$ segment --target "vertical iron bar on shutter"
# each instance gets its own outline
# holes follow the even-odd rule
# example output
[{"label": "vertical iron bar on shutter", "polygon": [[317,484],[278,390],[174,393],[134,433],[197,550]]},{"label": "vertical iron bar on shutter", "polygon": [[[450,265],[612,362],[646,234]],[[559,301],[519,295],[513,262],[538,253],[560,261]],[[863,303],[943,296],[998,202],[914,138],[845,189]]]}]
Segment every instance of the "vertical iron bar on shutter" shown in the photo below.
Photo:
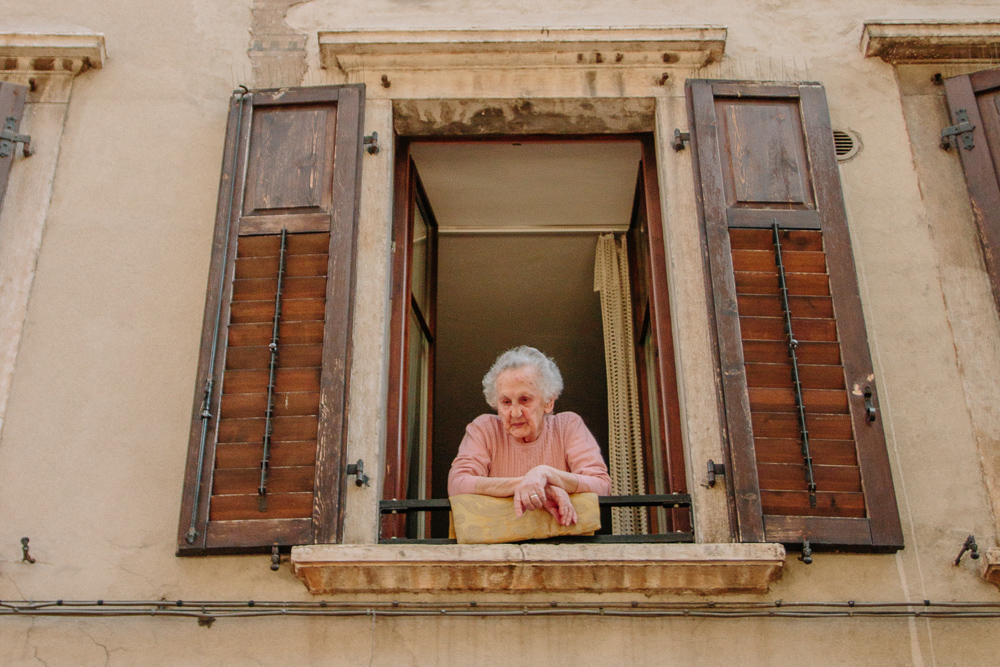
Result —
[{"label": "vertical iron bar on shutter", "polygon": [[795,399],[802,440],[802,453],[804,458],[806,478],[809,494],[810,507],[817,507],[816,490],[812,459],[810,453],[809,438],[796,350],[798,343],[794,336],[788,296],[788,291],[781,249],[780,232],[777,220],[773,220],[773,236],[775,248],[775,260],[778,270],[779,287],[781,294],[785,323],[785,330],[788,341],[788,352],[792,367],[792,377],[795,390]]},{"label": "vertical iron bar on shutter", "polygon": [[[239,150],[234,150],[232,175],[227,210],[225,242],[222,253],[219,289],[219,297],[214,324],[212,341],[208,367],[204,399],[201,414],[201,425],[199,449],[189,531],[186,535],[186,541],[192,545],[197,537],[197,520],[200,502],[201,483],[209,422],[212,417],[210,408],[214,385],[214,374],[222,312],[222,295],[225,289],[227,257],[235,191],[236,175],[239,163]],[[239,109],[235,136],[238,144],[241,134],[244,108],[246,100],[252,96],[246,86],[239,86]]]},{"label": "vertical iron bar on shutter", "polygon": [[279,337],[279,322],[281,315],[283,284],[287,244],[287,228],[283,227],[281,232],[279,260],[272,333],[272,339],[269,345],[270,352],[269,373],[269,383],[268,383],[262,459],[260,465],[261,473],[258,494],[258,510],[262,512],[266,511],[267,505],[266,497],[272,432],[273,430],[274,394]]}]

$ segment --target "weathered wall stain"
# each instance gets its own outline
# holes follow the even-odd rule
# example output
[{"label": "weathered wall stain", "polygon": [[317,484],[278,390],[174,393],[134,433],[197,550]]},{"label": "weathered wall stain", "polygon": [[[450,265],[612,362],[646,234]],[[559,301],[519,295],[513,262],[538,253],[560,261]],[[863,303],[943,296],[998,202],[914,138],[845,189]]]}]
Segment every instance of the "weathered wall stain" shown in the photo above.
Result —
[{"label": "weathered wall stain", "polygon": [[248,53],[252,63],[252,83],[254,87],[272,87],[296,85],[300,84],[306,71],[306,35],[291,28],[285,21],[285,15],[291,6],[299,3],[299,0],[254,0],[252,11],[251,36]]}]

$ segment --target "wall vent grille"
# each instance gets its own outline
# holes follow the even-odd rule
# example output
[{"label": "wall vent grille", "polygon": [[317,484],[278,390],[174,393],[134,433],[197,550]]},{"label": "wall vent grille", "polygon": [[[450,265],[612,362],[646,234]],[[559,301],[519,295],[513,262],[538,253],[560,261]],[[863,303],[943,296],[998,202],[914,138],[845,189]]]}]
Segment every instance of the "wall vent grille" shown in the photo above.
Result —
[{"label": "wall vent grille", "polygon": [[857,134],[849,130],[833,130],[833,136],[836,155],[838,160],[843,161],[853,158],[859,152],[861,145],[860,139]]}]

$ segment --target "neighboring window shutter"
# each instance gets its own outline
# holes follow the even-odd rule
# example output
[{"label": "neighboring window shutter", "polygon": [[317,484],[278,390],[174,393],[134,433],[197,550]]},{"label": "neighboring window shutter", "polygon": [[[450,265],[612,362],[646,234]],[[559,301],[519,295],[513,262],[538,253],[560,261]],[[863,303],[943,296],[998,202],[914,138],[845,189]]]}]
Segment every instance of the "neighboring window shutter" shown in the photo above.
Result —
[{"label": "neighboring window shutter", "polygon": [[[178,542],[179,555],[265,550],[277,545],[337,542],[342,510],[346,391],[350,362],[351,323],[363,115],[364,87],[352,85],[256,91],[232,100],[228,125]],[[271,356],[279,278],[281,290],[273,384]],[[260,494],[262,467],[267,469],[265,493]],[[265,458],[265,432],[271,429]]]},{"label": "neighboring window shutter", "polygon": [[[6,82],[0,82],[0,129],[8,129],[13,136],[19,134],[19,129],[27,94],[27,87]],[[12,165],[16,157],[23,156],[22,145],[10,140],[3,140],[0,144],[0,206],[5,194]]]},{"label": "neighboring window shutter", "polygon": [[[731,487],[741,541],[822,544],[888,550],[902,548],[902,539],[848,230],[825,95],[819,84],[768,84],[698,80],[687,84],[696,172],[707,249],[729,453]],[[785,272],[792,332],[798,344],[795,348],[815,491],[810,494],[803,438],[778,267],[774,223]]]},{"label": "neighboring window shutter", "polygon": [[951,144],[960,157],[965,173],[975,219],[995,301],[1000,309],[1000,68],[945,79],[945,87],[951,119],[956,126],[961,123],[960,114],[967,117],[967,122],[974,127],[971,133],[972,147],[967,149],[966,136],[957,136],[951,140]]}]

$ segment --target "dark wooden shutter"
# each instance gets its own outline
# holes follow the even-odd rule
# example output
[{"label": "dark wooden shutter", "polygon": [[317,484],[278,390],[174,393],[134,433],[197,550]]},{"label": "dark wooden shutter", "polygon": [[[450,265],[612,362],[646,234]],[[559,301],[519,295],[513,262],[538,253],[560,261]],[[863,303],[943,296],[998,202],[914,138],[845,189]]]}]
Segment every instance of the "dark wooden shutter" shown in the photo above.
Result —
[{"label": "dark wooden shutter", "polygon": [[[771,84],[698,80],[687,84],[697,187],[704,228],[720,366],[724,418],[729,446],[729,486],[734,498],[740,541],[820,544],[887,550],[902,548],[901,533],[855,271],[825,95],[820,84]],[[776,235],[782,255],[795,348],[816,487],[813,499],[807,487],[807,467],[777,262]]]},{"label": "dark wooden shutter", "polygon": [[1000,68],[945,79],[945,88],[952,122],[957,126],[961,121],[959,116],[963,114],[974,128],[971,133],[972,145],[968,149],[963,137],[952,141],[964,168],[973,211],[995,300],[1000,309]]},{"label": "dark wooden shutter", "polygon": [[[221,182],[178,542],[179,555],[266,550],[273,545],[337,542],[341,523],[346,394],[350,365],[351,323],[364,97],[364,86],[327,86],[256,91],[231,102]],[[271,375],[271,349],[279,274],[282,282],[266,494],[259,494]],[[283,229],[285,258],[280,270]]]},{"label": "dark wooden shutter", "polygon": [[[0,129],[4,129],[6,125],[12,124],[12,134],[17,134],[20,124],[27,95],[27,87],[6,82],[0,82]],[[0,204],[2,204],[6,190],[12,165],[16,157],[20,158],[23,154],[21,145],[11,141],[4,141],[0,148]]]}]

